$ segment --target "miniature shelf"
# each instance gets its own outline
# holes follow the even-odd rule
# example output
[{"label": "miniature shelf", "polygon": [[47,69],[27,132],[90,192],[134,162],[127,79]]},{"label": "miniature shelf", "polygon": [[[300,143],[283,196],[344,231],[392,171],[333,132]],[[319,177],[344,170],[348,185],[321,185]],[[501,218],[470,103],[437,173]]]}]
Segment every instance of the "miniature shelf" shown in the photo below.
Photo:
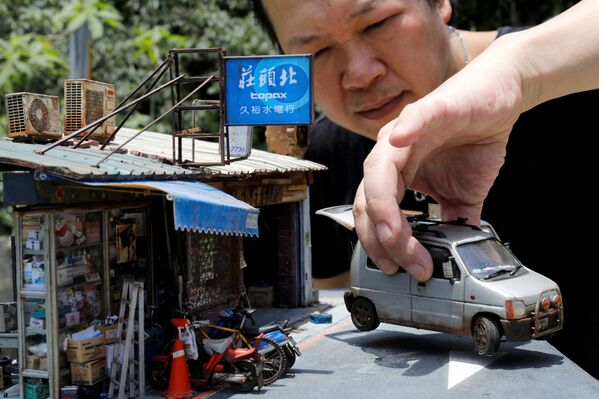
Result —
[{"label": "miniature shelf", "polygon": [[101,281],[87,282],[83,281],[85,282],[74,283],[58,286],[58,288],[78,288],[84,286],[98,286],[102,284],[102,282]]},{"label": "miniature shelf", "polygon": [[23,252],[24,255],[40,256],[44,256],[45,255],[45,251],[43,250],[38,250],[24,249]]},{"label": "miniature shelf", "polygon": [[46,335],[46,329],[34,327],[26,327],[26,332],[27,336],[38,335]]},{"label": "miniature shelf", "polygon": [[24,369],[22,373],[24,377],[48,379],[48,371],[46,370]]},{"label": "miniature shelf", "polygon": [[[48,379],[48,372],[47,370],[25,369],[22,373],[24,377],[33,378],[37,378]],[[70,374],[70,369],[68,368],[64,368],[60,370],[60,376],[65,376]]]},{"label": "miniature shelf", "polygon": [[94,243],[86,243],[79,245],[74,245],[65,247],[59,246],[56,249],[57,253],[59,251],[66,250],[70,251],[71,250],[79,250],[88,248],[101,246],[102,242],[98,242]]},{"label": "miniature shelf", "polygon": [[19,293],[21,298],[36,299],[45,299],[46,297],[46,291],[45,289],[41,290],[32,290],[28,289],[30,290],[23,290]]}]

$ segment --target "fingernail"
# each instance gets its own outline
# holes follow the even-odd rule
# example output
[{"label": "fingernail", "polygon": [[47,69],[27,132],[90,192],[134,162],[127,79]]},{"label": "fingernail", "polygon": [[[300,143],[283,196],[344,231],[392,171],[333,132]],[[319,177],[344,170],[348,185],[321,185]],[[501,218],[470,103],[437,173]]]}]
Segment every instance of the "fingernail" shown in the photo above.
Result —
[{"label": "fingernail", "polygon": [[392,231],[387,224],[383,223],[376,225],[377,236],[379,241],[382,243],[386,242],[392,235]]},{"label": "fingernail", "polygon": [[420,281],[424,281],[425,279],[425,270],[423,266],[419,264],[411,264],[411,265],[407,267],[408,272],[415,278]]},{"label": "fingernail", "polygon": [[381,259],[376,262],[376,263],[380,270],[389,275],[392,275],[398,272],[399,266],[389,259]]}]

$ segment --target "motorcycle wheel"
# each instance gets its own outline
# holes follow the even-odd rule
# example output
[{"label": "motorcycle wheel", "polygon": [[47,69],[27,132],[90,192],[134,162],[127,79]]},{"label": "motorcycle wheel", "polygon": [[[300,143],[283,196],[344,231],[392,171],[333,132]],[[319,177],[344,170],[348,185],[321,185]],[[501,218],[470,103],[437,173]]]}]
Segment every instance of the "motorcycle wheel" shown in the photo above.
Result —
[{"label": "motorcycle wheel", "polygon": [[162,363],[154,365],[150,364],[151,370],[150,375],[151,381],[153,386],[159,389],[163,390],[168,388],[170,372],[170,367],[166,368],[164,366]]},{"label": "motorcycle wheel", "polygon": [[286,357],[286,366],[285,373],[290,370],[293,366],[296,360],[296,354],[292,349],[285,345],[284,350]]},{"label": "motorcycle wheel", "polygon": [[255,366],[251,361],[247,360],[242,360],[236,363],[232,366],[239,372],[245,375],[247,379],[244,383],[240,384],[231,384],[232,388],[239,392],[248,392],[252,390],[257,385],[256,376],[256,370]]},{"label": "motorcycle wheel", "polygon": [[260,345],[258,351],[263,357],[264,361],[263,370],[263,375],[264,385],[269,385],[271,384],[287,371],[287,357],[284,350],[282,348],[275,340],[267,337],[263,337]]}]

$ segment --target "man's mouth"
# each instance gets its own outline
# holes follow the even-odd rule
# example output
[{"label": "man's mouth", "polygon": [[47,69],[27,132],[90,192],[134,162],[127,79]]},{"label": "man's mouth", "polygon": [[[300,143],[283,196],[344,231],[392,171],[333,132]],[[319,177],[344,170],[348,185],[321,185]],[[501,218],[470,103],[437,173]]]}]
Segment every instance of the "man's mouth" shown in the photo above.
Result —
[{"label": "man's mouth", "polygon": [[[379,119],[385,116],[394,110],[400,103],[404,97],[404,92],[398,95],[384,100],[379,103],[377,103],[363,107],[361,111],[356,111],[356,113],[365,118],[373,120]],[[395,118],[399,115],[394,115]]]}]

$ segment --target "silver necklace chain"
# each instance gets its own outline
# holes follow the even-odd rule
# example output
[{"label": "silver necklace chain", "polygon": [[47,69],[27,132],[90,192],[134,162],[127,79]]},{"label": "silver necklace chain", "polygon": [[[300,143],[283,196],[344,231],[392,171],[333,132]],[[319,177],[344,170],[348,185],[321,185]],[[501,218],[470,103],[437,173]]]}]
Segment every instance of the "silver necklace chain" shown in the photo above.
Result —
[{"label": "silver necklace chain", "polygon": [[464,62],[464,66],[468,64],[470,61],[469,50],[462,36],[459,31],[452,26],[448,25],[449,30],[454,34],[455,34],[462,48],[463,52]]}]

